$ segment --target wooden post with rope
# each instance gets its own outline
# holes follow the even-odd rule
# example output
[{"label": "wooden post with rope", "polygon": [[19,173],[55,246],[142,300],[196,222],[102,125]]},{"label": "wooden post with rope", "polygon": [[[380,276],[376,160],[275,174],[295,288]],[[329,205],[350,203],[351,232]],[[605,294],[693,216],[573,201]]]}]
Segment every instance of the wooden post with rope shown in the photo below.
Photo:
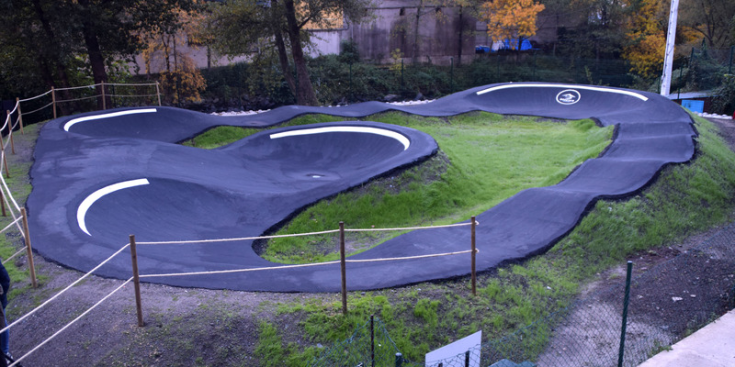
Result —
[{"label": "wooden post with rope", "polygon": [[476,223],[475,216],[472,216],[471,219],[471,277],[471,284],[472,292],[473,296],[476,296],[476,236]]},{"label": "wooden post with rope", "polygon": [[100,85],[101,87],[102,106],[102,110],[106,110],[106,101],[104,85],[104,81],[101,81]]},{"label": "wooden post with rope", "polygon": [[347,315],[347,298],[346,275],[346,263],[345,256],[346,258],[345,247],[345,239],[344,222],[340,220],[339,225],[340,256],[341,274],[341,280],[342,302],[342,307],[343,315]]},{"label": "wooden post with rope", "polygon": [[15,154],[14,144],[13,133],[12,135],[13,130],[13,126],[11,114],[9,110],[6,110],[6,114],[8,117],[8,122],[9,122],[8,126],[9,132],[8,130],[8,135],[10,140],[11,146],[11,151],[14,156]]},{"label": "wooden post with rope", "polygon": [[55,88],[53,87],[51,87],[52,102],[53,112],[53,118],[56,119],[57,117],[57,106],[56,99]]},{"label": "wooden post with rope", "polygon": [[32,248],[27,215],[25,208],[21,208],[20,211],[21,211],[23,226],[24,234],[28,259],[28,263],[30,272],[31,280],[33,288],[37,288],[37,283]]},{"label": "wooden post with rope", "polygon": [[156,81],[156,88],[158,101],[158,105],[161,106],[161,99],[160,92],[159,83],[160,82]]},{"label": "wooden post with rope", "polygon": [[6,174],[6,178],[10,178],[9,169],[7,161],[7,159],[4,148],[6,146],[5,145],[1,138],[0,141],[0,155],[2,155],[3,163],[5,170]]},{"label": "wooden post with rope", "polygon": [[20,101],[18,97],[16,97],[16,102],[18,114],[18,120],[21,134],[24,134],[24,129]]},{"label": "wooden post with rope", "polygon": [[135,297],[137,316],[138,326],[143,327],[144,325],[142,311],[142,304],[140,291],[139,270],[138,272],[137,254],[135,236],[131,234],[129,237],[133,276],[134,287]]},{"label": "wooden post with rope", "polygon": [[2,216],[5,217],[7,216],[5,205],[4,193],[2,189],[0,189],[0,206],[2,210]]}]

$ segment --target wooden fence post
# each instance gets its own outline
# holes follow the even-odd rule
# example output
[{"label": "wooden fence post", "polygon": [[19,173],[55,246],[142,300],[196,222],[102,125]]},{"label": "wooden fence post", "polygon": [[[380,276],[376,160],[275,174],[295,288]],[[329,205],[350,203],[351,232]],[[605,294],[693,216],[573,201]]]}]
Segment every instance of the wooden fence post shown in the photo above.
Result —
[{"label": "wooden fence post", "polygon": [[20,128],[21,134],[24,134],[24,129],[20,101],[18,97],[16,97],[16,103],[17,107],[19,124]]},{"label": "wooden fence post", "polygon": [[471,273],[472,295],[476,296],[476,223],[475,216],[471,216]]},{"label": "wooden fence post", "polygon": [[345,243],[344,226],[344,222],[340,220],[339,225],[340,256],[341,270],[341,278],[342,300],[342,307],[343,315],[347,315],[347,295],[346,276]]},{"label": "wooden fence post", "polygon": [[8,133],[11,145],[11,151],[13,155],[15,155],[14,142],[13,136],[12,131],[13,133],[13,127],[12,118],[10,115],[10,111],[6,109],[6,115],[8,116],[8,120],[9,124],[8,125],[9,132]]},{"label": "wooden fence post", "polygon": [[140,285],[138,268],[137,257],[137,251],[136,247],[135,236],[131,234],[129,237],[133,276],[134,287],[136,306],[138,326],[143,327],[144,325],[142,311],[142,304],[140,290]]},{"label": "wooden fence post", "polygon": [[4,143],[1,138],[0,141],[0,155],[2,155],[3,163],[5,170],[6,174],[6,178],[10,178],[9,169],[5,152],[4,147]]},{"label": "wooden fence post", "polygon": [[2,210],[2,213],[3,217],[6,217],[7,215],[5,206],[4,193],[1,188],[0,191],[0,206]]},{"label": "wooden fence post", "polygon": [[160,82],[156,81],[156,87],[158,102],[159,106],[161,106],[161,99],[160,92],[159,83]]},{"label": "wooden fence post", "polygon": [[32,285],[34,289],[37,287],[37,283],[33,256],[32,249],[31,240],[29,231],[28,220],[27,214],[25,208],[20,209],[23,220],[23,228],[25,235],[25,240],[29,266]]},{"label": "wooden fence post", "polygon": [[101,81],[100,85],[101,87],[102,106],[102,110],[106,110],[106,101],[104,85],[104,81]]},{"label": "wooden fence post", "polygon": [[55,88],[53,87],[51,87],[52,102],[53,108],[53,118],[56,119],[57,117],[57,108],[56,99]]}]

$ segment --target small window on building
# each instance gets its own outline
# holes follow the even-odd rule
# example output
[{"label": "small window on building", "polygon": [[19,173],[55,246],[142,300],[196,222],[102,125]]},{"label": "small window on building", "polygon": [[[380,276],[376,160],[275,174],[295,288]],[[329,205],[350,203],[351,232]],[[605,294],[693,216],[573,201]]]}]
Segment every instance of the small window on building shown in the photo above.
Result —
[{"label": "small window on building", "polygon": [[405,8],[401,8],[399,12],[400,17],[401,16],[405,16]]}]

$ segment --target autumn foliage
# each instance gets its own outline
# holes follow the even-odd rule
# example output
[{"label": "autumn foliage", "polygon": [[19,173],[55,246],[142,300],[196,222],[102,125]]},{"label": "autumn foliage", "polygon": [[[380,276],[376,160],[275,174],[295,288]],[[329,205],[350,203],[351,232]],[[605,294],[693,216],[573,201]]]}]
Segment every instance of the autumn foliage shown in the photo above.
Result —
[{"label": "autumn foliage", "polygon": [[482,11],[488,25],[488,34],[496,42],[508,39],[514,39],[520,37],[529,37],[535,35],[537,30],[536,22],[538,13],[545,9],[544,5],[537,3],[532,0],[497,0],[488,2],[482,5]]}]

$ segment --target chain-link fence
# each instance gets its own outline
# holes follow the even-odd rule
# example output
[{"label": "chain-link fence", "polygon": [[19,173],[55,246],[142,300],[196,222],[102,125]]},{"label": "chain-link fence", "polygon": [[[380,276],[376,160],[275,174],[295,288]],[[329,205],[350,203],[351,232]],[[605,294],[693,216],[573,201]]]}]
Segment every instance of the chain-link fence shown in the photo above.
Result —
[{"label": "chain-link fence", "polygon": [[[476,359],[481,361],[481,366],[618,366],[620,361],[625,366],[635,366],[682,339],[735,307],[735,222],[698,246],[682,251],[669,247],[651,250],[639,259],[642,265],[633,267],[633,273],[642,273],[631,278],[626,324],[623,330],[624,299],[626,284],[626,273],[612,273],[620,278],[615,285],[584,297],[567,307],[534,322],[506,336],[491,340],[465,353],[432,364],[432,366],[473,366]],[[329,349],[312,366],[356,366],[369,359],[369,323],[357,330],[351,338]],[[391,341],[390,347],[382,350],[378,366],[417,365],[408,361],[395,359],[397,351]],[[655,257],[672,258],[649,268],[643,265]],[[382,340],[391,340],[381,323],[377,322]],[[624,349],[620,348],[624,335]]]},{"label": "chain-link fence", "polygon": [[378,318],[372,317],[369,321],[357,328],[349,338],[329,348],[319,357],[311,362],[309,366],[315,367],[320,366],[361,366],[365,367],[384,366],[395,366],[397,355],[400,359],[400,355],[395,344],[391,339],[383,324]]}]

